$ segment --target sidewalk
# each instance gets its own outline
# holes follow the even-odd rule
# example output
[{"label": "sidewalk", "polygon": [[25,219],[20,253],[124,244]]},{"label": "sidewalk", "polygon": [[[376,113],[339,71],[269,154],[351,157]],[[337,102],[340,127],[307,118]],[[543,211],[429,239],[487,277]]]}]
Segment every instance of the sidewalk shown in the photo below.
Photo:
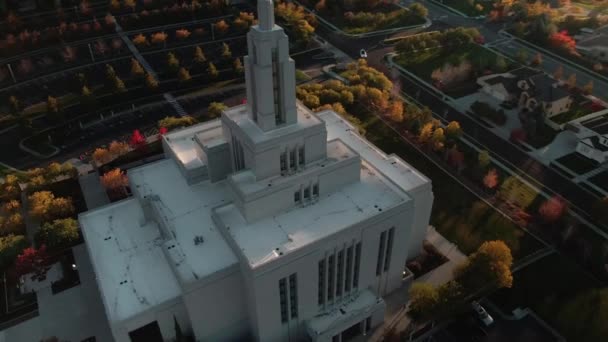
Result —
[{"label": "sidewalk", "polygon": [[[459,264],[466,260],[467,256],[460,251],[457,246],[447,240],[432,227],[428,225],[426,239],[430,243],[449,259],[447,262],[417,279],[413,282],[425,282],[437,286],[441,285],[453,279],[453,271]],[[386,305],[384,323],[374,330],[372,334],[369,338],[369,341],[383,341],[387,332],[397,335],[406,330],[411,321],[407,313],[407,305],[409,296],[405,286],[388,295],[385,299]]]}]

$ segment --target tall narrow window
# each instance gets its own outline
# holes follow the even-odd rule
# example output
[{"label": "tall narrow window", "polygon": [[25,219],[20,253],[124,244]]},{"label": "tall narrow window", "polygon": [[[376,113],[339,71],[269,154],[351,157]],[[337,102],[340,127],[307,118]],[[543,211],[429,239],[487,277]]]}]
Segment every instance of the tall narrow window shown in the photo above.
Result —
[{"label": "tall narrow window", "polygon": [[281,94],[282,90],[280,82],[279,66],[278,59],[278,50],[273,48],[271,52],[272,54],[272,72],[273,90],[274,104],[275,120],[275,124],[278,125],[283,124],[285,121],[284,116],[282,112],[282,98]]},{"label": "tall narrow window", "polygon": [[325,285],[326,269],[326,265],[325,260],[324,258],[319,261],[318,266],[318,303],[319,305],[323,305],[325,301]]},{"label": "tall narrow window", "polygon": [[336,297],[337,297],[341,296],[343,288],[344,273],[344,250],[342,250],[338,252],[337,263],[337,274],[336,293]]},{"label": "tall narrow window", "polygon": [[298,150],[298,155],[299,165],[304,165],[305,161],[305,153],[304,146],[300,146]]},{"label": "tall narrow window", "polygon": [[392,251],[393,242],[394,236],[394,232],[395,228],[393,227],[389,229],[388,234],[386,253],[384,264],[384,271],[385,271],[389,270]]},{"label": "tall narrow window", "polygon": [[280,306],[281,322],[284,323],[288,321],[287,300],[286,278],[279,279]]},{"label": "tall narrow window", "polygon": [[296,164],[296,154],[295,150],[291,150],[290,153],[290,167],[292,170],[295,169]]},{"label": "tall narrow window", "polygon": [[319,184],[317,183],[316,182],[313,186],[313,197],[318,197],[319,195]]},{"label": "tall narrow window", "polygon": [[327,286],[328,288],[327,293],[328,301],[334,300],[333,299],[334,290],[335,270],[335,255],[331,255],[328,259],[328,282]]},{"label": "tall narrow window", "polygon": [[289,288],[290,306],[290,310],[291,318],[297,318],[298,316],[298,308],[297,287],[297,274],[295,273],[289,276]]},{"label": "tall narrow window", "polygon": [[357,288],[359,284],[359,274],[360,268],[361,248],[361,242],[356,243],[355,254],[355,261],[353,279],[353,288]]},{"label": "tall narrow window", "polygon": [[282,152],[280,155],[280,170],[282,173],[286,171],[287,171],[287,152]]},{"label": "tall narrow window", "polygon": [[351,288],[351,277],[352,273],[353,255],[353,246],[349,246],[347,249],[346,258],[346,278],[344,290],[345,292],[349,292]]},{"label": "tall narrow window", "polygon": [[294,194],[294,202],[296,203],[300,203],[301,199],[300,190],[297,190]]},{"label": "tall narrow window", "polygon": [[307,187],[305,188],[304,189],[304,199],[306,200],[310,199],[310,189],[311,188]]},{"label": "tall narrow window", "polygon": [[379,246],[378,251],[377,264],[376,271],[376,275],[380,275],[380,274],[382,270],[382,262],[385,255],[384,256],[385,250],[385,245],[386,231],[383,231],[380,235]]}]

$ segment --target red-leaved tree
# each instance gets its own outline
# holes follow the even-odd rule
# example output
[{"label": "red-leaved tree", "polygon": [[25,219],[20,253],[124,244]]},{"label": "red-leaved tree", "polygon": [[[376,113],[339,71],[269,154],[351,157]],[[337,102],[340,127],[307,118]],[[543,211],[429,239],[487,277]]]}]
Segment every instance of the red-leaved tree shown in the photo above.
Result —
[{"label": "red-leaved tree", "polygon": [[15,264],[15,269],[18,275],[22,276],[26,274],[32,274],[31,279],[34,280],[41,281],[46,278],[46,274],[49,268],[49,258],[46,247],[44,244],[38,249],[31,247],[27,248],[19,255],[17,257]]},{"label": "red-leaved tree", "polygon": [[564,215],[567,210],[567,204],[564,199],[558,196],[555,196],[542,203],[539,209],[539,214],[544,221],[549,223],[558,221]]},{"label": "red-leaved tree", "polygon": [[490,169],[483,179],[483,183],[486,188],[491,190],[492,189],[496,188],[498,184],[498,175],[496,169]]},{"label": "red-leaved tree", "polygon": [[576,44],[575,39],[570,36],[566,30],[561,31],[556,33],[551,34],[549,38],[550,44],[556,48],[562,49],[568,52],[568,53],[576,55],[577,53],[575,48]]},{"label": "red-leaved tree", "polygon": [[163,135],[164,136],[168,131],[169,130],[165,127],[160,127],[159,131],[159,135],[158,138],[161,139]]},{"label": "red-leaved tree", "polygon": [[129,143],[132,148],[137,148],[135,149],[141,148],[146,145],[146,141],[145,137],[141,134],[139,130],[135,129],[137,130],[134,130],[131,137],[129,141]]}]

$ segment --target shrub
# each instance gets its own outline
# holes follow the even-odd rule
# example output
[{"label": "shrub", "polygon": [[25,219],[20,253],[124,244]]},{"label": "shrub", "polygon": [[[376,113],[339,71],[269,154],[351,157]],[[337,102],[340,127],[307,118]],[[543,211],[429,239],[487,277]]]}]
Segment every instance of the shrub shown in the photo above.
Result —
[{"label": "shrub", "polygon": [[181,117],[166,117],[158,122],[159,127],[164,128],[170,131],[179,128],[191,126],[199,122],[196,119],[190,116],[183,116]]}]

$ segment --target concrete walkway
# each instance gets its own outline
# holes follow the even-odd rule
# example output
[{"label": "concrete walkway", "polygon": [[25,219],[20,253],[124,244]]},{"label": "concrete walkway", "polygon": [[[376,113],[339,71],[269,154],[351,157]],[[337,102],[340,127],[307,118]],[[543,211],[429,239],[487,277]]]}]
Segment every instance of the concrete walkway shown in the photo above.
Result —
[{"label": "concrete walkway", "polygon": [[81,176],[79,179],[79,181],[85,201],[88,209],[91,210],[97,207],[110,203],[109,199],[105,190],[100,182],[100,177],[97,171],[89,174]]},{"label": "concrete walkway", "polygon": [[[447,262],[417,279],[413,283],[422,282],[429,283],[435,286],[441,285],[453,279],[453,272],[455,268],[467,258],[458,248],[456,245],[448,241],[430,225],[427,229],[426,240],[430,243],[449,259]],[[407,289],[405,286],[385,297],[386,306],[384,324],[375,329],[369,339],[369,341],[382,341],[389,331],[399,334],[407,329],[411,321],[407,313],[407,305],[409,298]]]}]

